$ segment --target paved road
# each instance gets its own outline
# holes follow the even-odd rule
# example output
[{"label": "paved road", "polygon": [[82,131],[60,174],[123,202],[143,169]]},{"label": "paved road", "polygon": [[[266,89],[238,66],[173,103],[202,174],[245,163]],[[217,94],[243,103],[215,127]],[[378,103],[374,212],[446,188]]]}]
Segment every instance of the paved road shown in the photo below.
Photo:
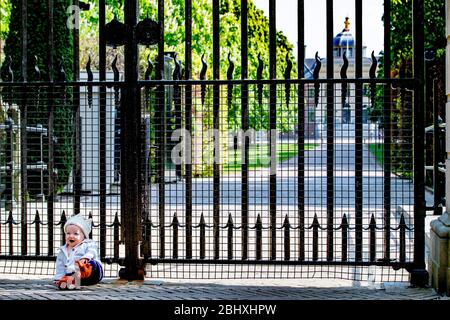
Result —
[{"label": "paved road", "polygon": [[410,288],[407,283],[383,283],[373,286],[369,286],[365,283],[346,280],[310,279],[294,280],[290,279],[266,280],[177,280],[164,281],[156,279],[130,282],[113,278],[104,279],[101,284],[82,288],[76,291],[62,291],[55,288],[49,278],[40,278],[28,279],[24,277],[0,275],[0,300],[449,300],[450,298],[439,295],[431,288]]}]

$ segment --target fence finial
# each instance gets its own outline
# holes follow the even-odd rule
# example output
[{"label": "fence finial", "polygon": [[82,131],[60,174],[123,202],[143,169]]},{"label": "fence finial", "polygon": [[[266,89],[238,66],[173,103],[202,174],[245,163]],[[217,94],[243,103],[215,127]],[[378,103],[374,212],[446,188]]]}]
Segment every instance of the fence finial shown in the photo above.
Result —
[{"label": "fence finial", "polygon": [[[261,53],[258,53],[258,59],[257,76],[257,80],[262,80],[263,76],[264,64],[263,60],[261,58]],[[258,83],[257,87],[257,91],[258,103],[261,107],[262,104],[263,86],[263,85],[259,83]]]},{"label": "fence finial", "polygon": [[[291,78],[291,73],[293,64],[291,60],[290,59],[289,53],[290,52],[286,53],[286,68],[284,74],[284,76],[286,80],[290,80]],[[290,83],[286,81],[285,88],[286,106],[289,107],[290,97]]]},{"label": "fence finial", "polygon": [[[321,67],[321,60],[319,56],[317,51],[315,55],[316,65],[313,72],[313,76],[314,80],[317,80],[319,79],[319,74]],[[314,96],[315,104],[316,108],[318,106],[320,89],[320,83],[317,81],[314,84],[315,92]]]}]

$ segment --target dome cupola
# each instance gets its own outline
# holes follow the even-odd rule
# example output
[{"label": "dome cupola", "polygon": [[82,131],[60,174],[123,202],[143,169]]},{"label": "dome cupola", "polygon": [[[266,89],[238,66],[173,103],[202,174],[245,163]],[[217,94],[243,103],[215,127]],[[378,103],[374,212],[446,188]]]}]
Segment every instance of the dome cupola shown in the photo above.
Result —
[{"label": "dome cupola", "polygon": [[346,17],[345,20],[344,24],[345,26],[343,30],[335,36],[333,40],[334,56],[337,57],[341,57],[346,50],[346,54],[349,58],[353,56],[353,48],[355,45],[355,41],[353,36],[350,32],[350,22],[348,17]]}]

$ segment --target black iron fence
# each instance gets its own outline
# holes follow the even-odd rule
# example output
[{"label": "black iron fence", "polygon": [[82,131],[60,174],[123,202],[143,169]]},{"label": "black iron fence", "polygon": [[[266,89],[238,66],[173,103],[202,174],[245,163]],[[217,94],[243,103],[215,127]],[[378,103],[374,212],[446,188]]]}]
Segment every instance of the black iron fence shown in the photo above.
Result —
[{"label": "black iron fence", "polygon": [[[137,30],[114,45],[125,45],[125,80],[120,82],[116,59],[112,67],[114,81],[106,81],[106,44],[113,40],[104,33],[104,0],[100,4],[100,81],[95,83],[88,62],[86,82],[66,82],[62,68],[56,81],[29,83],[1,82],[1,102],[8,115],[0,128],[2,180],[3,184],[0,217],[0,260],[53,260],[62,241],[61,227],[68,215],[82,214],[93,218],[93,238],[99,241],[101,258],[114,266],[122,265],[120,276],[130,279],[141,278],[145,269],[151,275],[170,277],[208,277],[217,272],[219,266],[227,266],[228,277],[244,277],[253,266],[266,266],[258,270],[264,278],[275,265],[274,276],[302,276],[296,272],[284,272],[284,267],[306,267],[308,276],[320,267],[320,276],[355,277],[347,268],[385,267],[410,271],[412,284],[424,284],[427,280],[424,261],[424,194],[423,125],[420,120],[423,112],[423,52],[423,1],[414,1],[414,50],[416,59],[413,78],[390,79],[390,0],[385,1],[384,78],[376,78],[377,59],[362,58],[362,1],[355,1],[356,37],[353,74],[347,74],[349,62],[345,54],[336,58],[333,48],[333,0],[327,0],[326,13],[327,32],[326,75],[320,75],[322,60],[317,55],[309,77],[305,75],[304,1],[298,1],[299,32],[297,78],[290,78],[293,65],[288,56],[284,63],[284,79],[277,79],[277,48],[275,22],[276,1],[269,0],[269,61],[267,67],[259,60],[257,79],[249,80],[247,17],[248,1],[241,0],[241,78],[233,80],[234,61],[229,57],[227,80],[220,80],[220,20],[219,1],[213,0],[212,80],[206,79],[207,65],[203,56],[199,80],[192,80],[192,2],[185,0],[185,63],[164,51],[164,1],[158,1],[157,37],[151,44],[159,44],[155,74],[152,78],[153,65],[149,65],[144,80],[140,81],[137,68],[138,52],[137,1],[125,1],[125,30]],[[164,66],[171,58],[175,67],[166,79]],[[341,67],[339,80],[334,74],[335,62]],[[269,68],[269,79],[262,78],[263,68]]]},{"label": "black iron fence", "polygon": [[[141,146],[142,224],[141,256],[149,263],[200,262],[234,263],[371,265],[407,267],[413,262],[414,229],[413,212],[412,114],[402,113],[402,141],[386,144],[385,137],[395,125],[392,115],[382,123],[370,121],[361,103],[359,111],[337,108],[333,113],[333,129],[327,121],[326,89],[332,85],[337,106],[344,99],[352,103],[357,100],[355,86],[378,88],[398,88],[398,96],[391,95],[393,107],[403,94],[403,104],[411,103],[412,96],[404,93],[411,80],[362,80],[305,80],[141,81],[142,107]],[[46,131],[55,115],[40,118],[28,117],[28,123],[35,122],[40,143],[28,145],[29,154],[37,151],[41,165],[36,176],[29,157],[21,158],[13,147],[19,136],[5,135],[6,142],[2,151],[7,183],[3,192],[1,249],[3,258],[37,259],[54,256],[63,239],[62,226],[69,215],[80,213],[93,219],[94,238],[99,240],[102,259],[109,262],[123,262],[123,250],[119,256],[119,245],[123,239],[121,227],[119,150],[120,126],[118,98],[122,84],[117,82],[103,83],[60,83],[65,91],[78,91],[79,95],[64,105],[70,107],[71,139],[73,154],[69,176],[63,181],[58,175],[49,176],[50,158],[55,168],[63,164],[63,158],[51,154],[50,144],[56,149],[61,131],[55,129],[50,136]],[[270,86],[276,86],[275,130],[270,131]],[[1,92],[15,92],[19,97],[24,88],[19,84],[4,84]],[[36,87],[43,96],[52,87],[36,83],[27,85],[27,93]],[[100,106],[100,85],[106,89],[106,106],[102,113]],[[375,102],[369,88],[360,98],[369,105]],[[248,95],[248,109],[239,108],[244,87]],[[18,101],[9,107],[17,110],[16,119],[25,107],[32,108],[32,104],[16,105]],[[173,93],[158,106],[155,97],[168,92]],[[25,198],[12,189],[18,184],[28,192]],[[395,158],[383,151],[386,147],[399,149]],[[211,103],[215,88],[218,92],[220,104]],[[10,116],[2,132],[12,132]],[[34,138],[29,133],[19,141],[26,143]],[[14,172],[20,165],[27,166],[27,175],[22,171]],[[358,154],[356,140],[361,141],[362,150]],[[102,147],[108,156],[99,157]],[[51,192],[51,185],[63,187]],[[247,131],[243,130],[242,121],[247,122]],[[192,95],[188,105],[186,91]],[[106,124],[105,130],[100,130],[100,123]],[[386,176],[387,165],[393,171]],[[333,158],[327,155],[332,148]]]}]

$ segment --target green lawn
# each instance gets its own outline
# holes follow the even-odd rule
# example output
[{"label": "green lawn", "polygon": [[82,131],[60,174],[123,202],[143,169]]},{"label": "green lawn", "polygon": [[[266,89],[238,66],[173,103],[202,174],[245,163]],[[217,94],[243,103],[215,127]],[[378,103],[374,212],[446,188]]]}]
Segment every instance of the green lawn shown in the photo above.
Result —
[{"label": "green lawn", "polygon": [[[270,166],[270,152],[269,145],[266,144],[262,145],[255,145],[251,144],[249,148],[249,170],[260,168],[266,168]],[[277,159],[278,163],[282,162],[291,158],[298,154],[298,148],[297,144],[293,143],[282,143],[277,145]],[[224,172],[235,172],[241,170],[241,157],[242,153],[241,148],[237,150],[229,150],[227,162],[224,166]],[[309,150],[314,148],[318,146],[318,144],[305,144],[305,150]]]},{"label": "green lawn", "polygon": [[378,163],[382,166],[384,165],[384,144],[379,144],[376,143],[372,144],[368,144],[368,147],[370,151],[375,157]]},{"label": "green lawn", "polygon": [[[393,153],[391,153],[391,160],[390,158],[391,164],[391,172],[397,176],[402,178],[406,178],[411,179],[412,175],[410,159],[406,159],[405,157],[399,159],[402,160],[406,160],[403,162],[398,161],[399,157],[398,159],[392,158]],[[367,144],[370,151],[375,157],[377,162],[382,166],[384,165],[384,144]]]}]

